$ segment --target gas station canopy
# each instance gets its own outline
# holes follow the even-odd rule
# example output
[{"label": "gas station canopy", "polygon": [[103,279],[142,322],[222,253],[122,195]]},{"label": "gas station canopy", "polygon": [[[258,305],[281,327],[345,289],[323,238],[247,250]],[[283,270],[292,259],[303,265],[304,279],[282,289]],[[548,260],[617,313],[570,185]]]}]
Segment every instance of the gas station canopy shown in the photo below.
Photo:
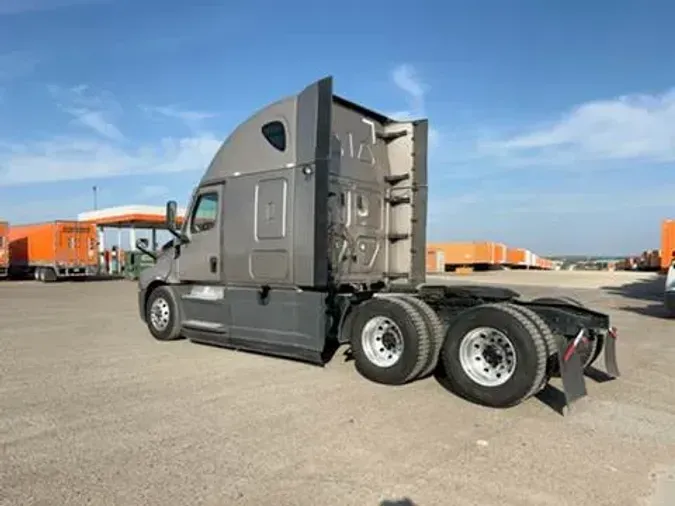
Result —
[{"label": "gas station canopy", "polygon": [[[155,229],[165,229],[165,208],[159,206],[137,205],[131,205],[129,206],[121,206],[92,211],[85,212],[78,214],[78,221],[89,222],[95,222],[99,227],[122,228]],[[178,225],[182,224],[185,213],[185,208],[179,208],[177,212],[177,216],[176,220]]]}]

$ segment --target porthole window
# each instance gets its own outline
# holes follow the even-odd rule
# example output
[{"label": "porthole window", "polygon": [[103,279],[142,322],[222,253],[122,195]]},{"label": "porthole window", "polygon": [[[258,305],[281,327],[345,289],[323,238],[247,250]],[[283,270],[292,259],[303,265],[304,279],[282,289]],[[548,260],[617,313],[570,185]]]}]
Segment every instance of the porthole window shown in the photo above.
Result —
[{"label": "porthole window", "polygon": [[274,147],[280,151],[284,151],[286,147],[286,133],[284,125],[281,121],[272,121],[262,126],[262,133],[266,140]]}]

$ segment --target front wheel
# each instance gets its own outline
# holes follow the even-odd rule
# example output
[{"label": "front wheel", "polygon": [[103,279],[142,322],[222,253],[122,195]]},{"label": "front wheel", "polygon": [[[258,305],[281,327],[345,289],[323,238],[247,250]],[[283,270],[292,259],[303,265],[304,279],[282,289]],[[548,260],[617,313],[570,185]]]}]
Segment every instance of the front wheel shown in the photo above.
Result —
[{"label": "front wheel", "polygon": [[150,332],[156,340],[167,341],[179,339],[181,335],[180,319],[178,317],[178,308],[174,293],[168,286],[160,286],[152,290],[146,302],[146,321]]},{"label": "front wheel", "polygon": [[545,378],[547,363],[547,346],[543,336],[530,319],[509,304],[484,304],[464,311],[448,329],[441,354],[442,365],[448,378],[450,387],[460,396],[471,401],[493,407],[507,407],[520,403],[537,392]]}]

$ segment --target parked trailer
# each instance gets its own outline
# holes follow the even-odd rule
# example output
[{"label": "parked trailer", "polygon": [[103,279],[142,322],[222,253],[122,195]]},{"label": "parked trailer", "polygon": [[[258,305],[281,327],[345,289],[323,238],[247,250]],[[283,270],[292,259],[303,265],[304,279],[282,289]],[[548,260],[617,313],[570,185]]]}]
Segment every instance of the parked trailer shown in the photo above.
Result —
[{"label": "parked trailer", "polygon": [[156,264],[140,273],[138,296],[140,315],[157,341],[185,338],[195,341],[305,360],[322,366],[339,344],[350,344],[357,371],[367,379],[384,384],[402,384],[437,373],[445,375],[455,392],[466,399],[494,407],[514,406],[544,389],[552,376],[561,375],[568,406],[586,394],[584,372],[603,351],[608,376],[619,376],[615,349],[616,333],[607,315],[570,300],[550,299],[524,301],[512,290],[481,286],[434,286],[425,284],[427,193],[427,120],[397,121],[333,94],[331,77],[317,81],[299,93],[263,108],[235,129],[216,154],[194,192],[183,227],[176,228],[176,202],[167,202],[166,221],[174,242],[156,256],[139,240],[137,247],[155,256]]},{"label": "parked trailer", "polygon": [[0,221],[0,278],[5,278],[8,276],[9,264],[9,239],[8,235],[9,231],[9,223],[5,221]]},{"label": "parked trailer", "polygon": [[95,224],[75,221],[58,220],[56,221],[26,225],[12,226],[10,230],[10,271],[12,276],[31,276],[43,282],[52,282],[62,278],[83,277],[96,274],[98,270],[97,245],[97,232]]}]

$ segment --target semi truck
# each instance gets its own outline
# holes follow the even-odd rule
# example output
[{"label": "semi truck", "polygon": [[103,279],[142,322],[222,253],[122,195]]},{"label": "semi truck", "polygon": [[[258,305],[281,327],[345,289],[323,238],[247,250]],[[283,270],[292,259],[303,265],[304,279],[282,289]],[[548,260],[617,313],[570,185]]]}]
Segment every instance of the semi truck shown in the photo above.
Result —
[{"label": "semi truck", "polygon": [[9,240],[8,236],[9,230],[9,223],[5,221],[0,221],[0,279],[6,278],[8,276],[9,266]]},{"label": "semi truck", "polygon": [[98,269],[97,246],[97,229],[95,224],[68,220],[57,220],[49,222],[12,226],[9,233],[10,267],[10,276],[15,277],[30,276],[42,282],[53,282],[63,278],[84,277],[97,274]]},{"label": "semi truck", "polygon": [[497,286],[426,284],[427,157],[428,119],[398,121],[333,93],[333,77],[326,77],[261,109],[230,132],[193,191],[184,224],[176,226],[176,201],[166,202],[166,224],[174,239],[156,255],[140,240],[137,247],[154,258],[155,264],[141,272],[138,282],[139,315],[157,341],[183,339],[324,365],[341,345],[348,345],[357,371],[368,380],[394,386],[441,374],[453,392],[467,400],[496,408],[513,406],[542,391],[552,377],[561,377],[567,407],[586,394],[584,374],[603,353],[607,377],[619,377],[616,355],[617,331],[606,314],[564,297],[523,300],[517,292]]}]

